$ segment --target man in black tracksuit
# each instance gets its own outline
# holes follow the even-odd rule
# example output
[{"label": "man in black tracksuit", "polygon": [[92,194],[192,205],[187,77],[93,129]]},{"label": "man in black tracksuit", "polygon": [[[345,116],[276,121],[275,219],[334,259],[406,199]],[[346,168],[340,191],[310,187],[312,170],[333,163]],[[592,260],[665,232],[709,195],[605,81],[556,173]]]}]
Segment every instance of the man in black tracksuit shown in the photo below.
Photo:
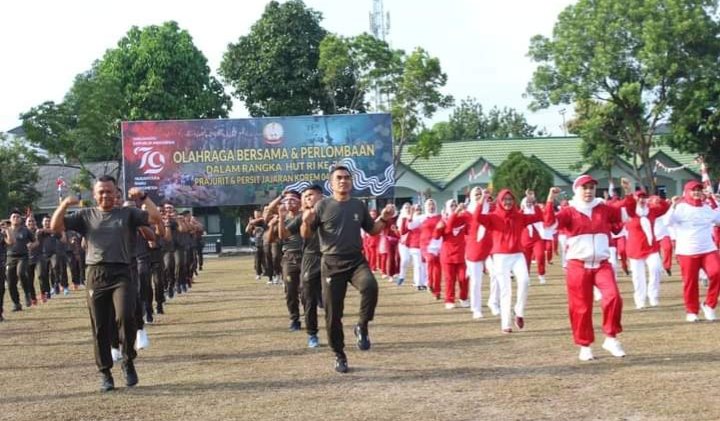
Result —
[{"label": "man in black tracksuit", "polygon": [[287,227],[298,215],[297,213],[300,208],[300,196],[297,192],[289,191],[284,194],[283,202],[278,208],[279,223],[278,226],[278,235],[282,242],[282,249],[283,255],[282,259],[283,277],[285,285],[286,301],[290,319],[289,331],[297,331],[301,329],[300,314],[299,310],[301,293],[301,269],[303,244],[303,240],[299,233],[299,229],[294,232],[288,231]]},{"label": "man in black tracksuit", "polygon": [[6,274],[9,292],[13,303],[12,311],[18,311],[22,310],[17,284],[20,281],[25,297],[25,301],[26,307],[30,307],[32,300],[31,294],[32,288],[28,275],[29,255],[28,245],[36,243],[36,239],[33,233],[24,226],[20,212],[14,209],[10,215],[10,226],[7,232],[15,239],[13,243],[8,242],[9,238],[5,240],[7,245],[6,264]]}]

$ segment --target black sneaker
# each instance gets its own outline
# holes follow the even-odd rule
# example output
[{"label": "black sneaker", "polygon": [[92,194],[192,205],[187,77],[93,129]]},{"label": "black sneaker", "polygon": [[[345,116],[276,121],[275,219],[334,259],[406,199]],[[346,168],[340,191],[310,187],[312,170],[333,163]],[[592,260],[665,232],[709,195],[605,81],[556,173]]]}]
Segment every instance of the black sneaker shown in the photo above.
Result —
[{"label": "black sneaker", "polygon": [[359,324],[354,327],[354,333],[357,339],[357,345],[358,349],[365,351],[370,349],[371,345],[367,328],[362,328]]},{"label": "black sneaker", "polygon": [[126,379],[126,384],[129,388],[135,386],[138,382],[138,377],[133,362],[122,362],[122,369]]},{"label": "black sneaker", "polygon": [[154,321],[153,314],[151,312],[147,312],[146,315],[146,323],[147,323],[151,324],[155,322]]},{"label": "black sneaker", "polygon": [[668,276],[672,276],[672,273],[670,269],[666,269],[666,273]]},{"label": "black sneaker", "polygon": [[164,311],[163,306],[160,302],[158,305],[157,303],[157,314],[164,314]]},{"label": "black sneaker", "polygon": [[291,322],[289,327],[289,331],[293,332],[296,331],[300,331],[301,329],[301,322],[299,321],[293,321],[295,322]]},{"label": "black sneaker", "polygon": [[22,307],[21,304],[17,303],[18,304],[14,304],[11,310],[13,312],[22,311]]},{"label": "black sneaker", "polygon": [[344,357],[336,357],[335,364],[335,371],[339,373],[347,373],[349,369],[347,361],[348,360]]},{"label": "black sneaker", "polygon": [[114,389],[114,381],[110,371],[109,370],[101,372],[101,382],[100,391],[102,392],[106,392],[110,391]]}]

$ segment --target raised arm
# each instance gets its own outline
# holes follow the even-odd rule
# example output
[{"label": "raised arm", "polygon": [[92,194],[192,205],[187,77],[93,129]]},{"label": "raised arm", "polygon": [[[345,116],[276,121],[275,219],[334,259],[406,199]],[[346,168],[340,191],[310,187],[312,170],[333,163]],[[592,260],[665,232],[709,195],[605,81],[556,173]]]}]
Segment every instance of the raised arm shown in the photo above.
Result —
[{"label": "raised arm", "polygon": [[50,228],[54,233],[62,234],[66,231],[64,221],[65,214],[68,208],[75,205],[79,203],[79,200],[76,195],[69,195],[64,199],[56,209],[53,214],[51,218],[50,224]]},{"label": "raised arm", "polygon": [[395,214],[395,206],[389,203],[382,211],[380,216],[375,220],[372,230],[368,233],[371,235],[376,235],[380,233],[385,227],[390,220]]}]

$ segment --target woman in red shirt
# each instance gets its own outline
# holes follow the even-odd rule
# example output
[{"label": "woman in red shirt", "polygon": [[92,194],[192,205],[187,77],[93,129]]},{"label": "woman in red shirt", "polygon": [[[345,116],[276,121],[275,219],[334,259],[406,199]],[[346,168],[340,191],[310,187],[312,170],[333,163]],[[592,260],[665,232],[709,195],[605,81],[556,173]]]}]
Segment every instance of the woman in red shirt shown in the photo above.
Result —
[{"label": "woman in red shirt", "polygon": [[439,300],[441,292],[441,266],[439,254],[442,240],[439,238],[435,240],[437,227],[442,218],[437,212],[437,203],[432,199],[427,199],[424,204],[425,212],[420,227],[420,248],[423,259],[426,265],[426,271],[428,283],[428,287],[431,293]]},{"label": "woman in red shirt", "polygon": [[465,257],[465,236],[468,227],[459,220],[456,220],[454,225],[451,225],[449,219],[452,214],[458,212],[464,212],[464,206],[459,204],[453,199],[446,202],[443,218],[437,226],[436,238],[442,238],[442,243],[440,259],[445,279],[445,305],[446,309],[451,309],[455,307],[455,294],[456,284],[459,284],[460,291],[459,296],[461,307],[469,307],[468,294],[468,284],[466,276]]}]

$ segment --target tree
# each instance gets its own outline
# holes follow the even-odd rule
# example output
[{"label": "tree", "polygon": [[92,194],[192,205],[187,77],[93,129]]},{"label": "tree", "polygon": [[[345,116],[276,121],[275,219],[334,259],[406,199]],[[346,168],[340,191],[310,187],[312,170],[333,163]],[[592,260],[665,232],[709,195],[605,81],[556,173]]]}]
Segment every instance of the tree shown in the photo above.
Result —
[{"label": "tree", "polygon": [[[611,169],[624,157],[630,159],[633,155],[622,140],[627,136],[628,127],[624,123],[624,118],[618,108],[613,103],[603,103],[592,100],[579,100],[575,107],[575,119],[568,121],[568,129],[570,133],[577,135],[582,139],[581,148],[582,161],[576,164],[576,170],[586,164],[606,171],[610,179],[612,176]],[[633,166],[638,179],[642,178],[639,172],[637,160],[633,160]]]},{"label": "tree", "polygon": [[[387,43],[366,33],[358,36],[347,38],[331,34],[327,35],[320,44],[320,57],[318,66],[322,74],[322,82],[332,106],[332,113],[343,112],[363,112],[370,108],[367,99],[368,95],[374,91],[380,95],[389,95],[390,80],[397,79],[402,72],[402,57],[404,53],[400,50],[392,50]],[[339,108],[339,104],[344,104],[345,108]]]},{"label": "tree", "polygon": [[[269,2],[262,16],[252,27],[248,35],[240,37],[237,43],[229,45],[223,57],[219,70],[222,79],[234,89],[233,95],[244,102],[251,116],[256,117],[292,115],[312,115],[332,108],[322,84],[322,75],[318,68],[320,52],[320,44],[328,32],[320,26],[322,15],[318,12],[308,8],[299,0],[291,0],[281,4],[276,1]],[[343,108],[337,104],[335,108]]]},{"label": "tree", "polygon": [[44,159],[31,149],[17,140],[9,141],[4,134],[0,132],[0,215],[8,215],[12,209],[17,209],[23,212],[27,209],[32,207],[42,194],[34,187],[39,180],[38,165],[44,163]]},{"label": "tree", "polygon": [[541,162],[536,157],[527,157],[520,152],[516,151],[509,154],[507,158],[497,167],[492,182],[496,192],[502,189],[506,188],[511,190],[518,201],[524,196],[526,189],[534,190],[538,199],[543,199],[541,195],[545,194],[553,185],[553,176]]},{"label": "tree", "polygon": [[118,42],[117,48],[108,50],[100,61],[95,62],[90,70],[78,75],[62,103],[46,102],[33,108],[22,116],[24,128],[30,141],[55,154],[62,156],[67,163],[82,167],[84,162],[102,160],[121,160],[119,123],[124,120],[190,119],[227,117],[232,104],[218,80],[211,76],[206,57],[195,46],[188,32],[179,28],[176,22],[166,22],[162,26],[134,27]]},{"label": "tree", "polygon": [[[422,127],[422,118],[430,118],[438,109],[452,106],[454,101],[452,96],[442,94],[439,89],[444,87],[447,81],[447,75],[443,73],[438,59],[430,56],[427,51],[419,47],[404,61],[402,76],[392,83],[390,89],[394,96],[391,100],[391,111],[393,119],[393,133],[396,149],[394,164],[396,168],[401,160],[402,150],[408,140],[413,138]],[[417,157],[427,157],[441,147],[440,139],[436,136],[425,136],[426,142],[419,142],[414,145],[411,154]]]},{"label": "tree", "polygon": [[613,104],[628,129],[620,140],[645,164],[642,183],[654,187],[649,152],[655,141],[656,127],[669,117],[671,100],[682,83],[708,65],[714,66],[714,57],[705,48],[715,43],[717,24],[713,19],[716,9],[716,0],[580,0],[575,4],[567,7],[559,16],[554,28],[552,40],[538,34],[531,41],[529,56],[539,64],[526,91],[532,98],[531,109],[541,109],[551,105],[592,99]]},{"label": "tree", "polygon": [[461,101],[460,105],[454,109],[447,122],[436,123],[438,133],[442,134],[441,139],[446,140],[502,139],[509,138],[521,138],[534,137],[536,126],[529,125],[524,115],[512,108],[505,107],[501,110],[496,106],[491,109],[489,113],[485,114],[483,107],[475,98],[469,97]]}]

